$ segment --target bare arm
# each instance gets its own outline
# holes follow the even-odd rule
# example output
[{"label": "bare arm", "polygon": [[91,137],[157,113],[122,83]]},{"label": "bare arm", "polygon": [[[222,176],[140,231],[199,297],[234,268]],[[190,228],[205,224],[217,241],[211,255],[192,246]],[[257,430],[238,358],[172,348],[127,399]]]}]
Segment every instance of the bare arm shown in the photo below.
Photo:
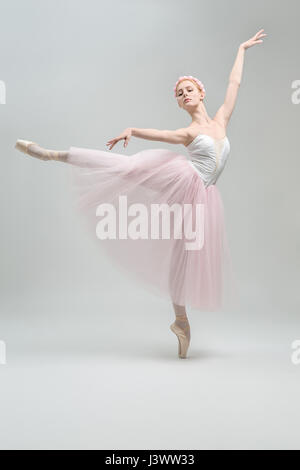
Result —
[{"label": "bare arm", "polygon": [[151,129],[131,128],[133,136],[144,139],[149,140],[156,141],[165,142],[173,144],[183,144],[188,137],[188,132],[186,128],[181,128],[174,130],[163,130]]},{"label": "bare arm", "polygon": [[215,115],[214,119],[220,123],[222,127],[226,128],[235,106],[236,102],[241,81],[243,68],[244,60],[245,49],[240,44],[238,51],[235,61],[234,65],[230,74],[229,81],[226,92],[224,103],[220,107]]},{"label": "bare arm", "polygon": [[224,103],[220,107],[217,112],[214,118],[217,121],[222,125],[222,127],[226,128],[235,106],[242,77],[244,62],[244,58],[245,50],[254,45],[263,42],[261,38],[262,36],[266,36],[266,34],[262,34],[263,29],[257,33],[250,39],[239,46],[236,58],[232,69],[229,77],[229,81],[226,92]]},{"label": "bare arm", "polygon": [[106,144],[109,148],[110,151],[119,141],[124,140],[124,147],[127,146],[132,136],[148,140],[165,142],[173,144],[184,144],[188,137],[188,131],[186,128],[182,128],[175,130],[168,130],[146,129],[127,127],[121,134],[115,138],[109,140]]}]

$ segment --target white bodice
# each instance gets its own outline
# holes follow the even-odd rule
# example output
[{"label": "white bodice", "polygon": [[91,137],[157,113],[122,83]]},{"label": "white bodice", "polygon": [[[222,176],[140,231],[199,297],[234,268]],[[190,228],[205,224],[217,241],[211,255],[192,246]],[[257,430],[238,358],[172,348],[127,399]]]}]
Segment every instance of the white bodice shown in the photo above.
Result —
[{"label": "white bodice", "polygon": [[206,187],[212,184],[215,184],[217,180],[224,168],[230,151],[230,144],[226,135],[223,139],[215,139],[205,134],[200,134],[195,137],[195,139],[186,147],[189,153],[188,160],[192,166],[200,175],[203,180]]}]

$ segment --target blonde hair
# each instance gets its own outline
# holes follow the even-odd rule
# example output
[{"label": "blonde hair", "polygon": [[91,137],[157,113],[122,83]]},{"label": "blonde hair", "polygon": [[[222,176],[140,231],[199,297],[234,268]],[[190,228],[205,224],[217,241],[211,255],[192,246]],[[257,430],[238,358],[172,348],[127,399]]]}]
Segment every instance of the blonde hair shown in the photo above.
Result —
[{"label": "blonde hair", "polygon": [[180,82],[184,80],[188,80],[192,82],[197,87],[200,92],[204,92],[205,94],[205,89],[203,83],[199,80],[196,78],[192,76],[180,76],[175,85],[174,90],[175,97],[177,97],[177,87]]}]

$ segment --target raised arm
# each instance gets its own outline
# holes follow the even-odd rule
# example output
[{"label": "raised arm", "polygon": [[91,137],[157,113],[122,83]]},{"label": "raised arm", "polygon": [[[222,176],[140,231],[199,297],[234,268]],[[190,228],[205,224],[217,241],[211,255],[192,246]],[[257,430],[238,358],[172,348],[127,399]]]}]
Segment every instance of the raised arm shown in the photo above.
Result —
[{"label": "raised arm", "polygon": [[220,107],[217,112],[214,118],[217,121],[225,128],[226,128],[235,106],[240,85],[243,71],[244,59],[245,50],[252,46],[264,42],[260,38],[267,35],[262,33],[264,30],[262,29],[256,33],[253,37],[239,46],[237,55],[232,69],[229,77],[229,81],[228,86],[226,92],[224,103]]}]

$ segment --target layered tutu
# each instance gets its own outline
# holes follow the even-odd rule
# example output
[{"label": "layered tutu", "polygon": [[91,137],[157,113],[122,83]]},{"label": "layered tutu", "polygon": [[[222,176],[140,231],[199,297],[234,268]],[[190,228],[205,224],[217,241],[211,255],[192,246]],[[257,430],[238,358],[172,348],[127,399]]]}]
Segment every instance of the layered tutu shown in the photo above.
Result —
[{"label": "layered tutu", "polygon": [[[86,148],[70,147],[68,161],[71,172],[71,179],[75,194],[75,206],[86,219],[92,235],[99,246],[117,265],[121,267],[137,281],[141,282],[156,294],[169,298],[172,302],[200,310],[213,311],[221,309],[227,301],[231,302],[234,296],[235,284],[225,225],[223,204],[217,185],[205,186],[199,174],[184,155],[165,149],[146,149],[129,156],[107,151]],[[165,216],[170,215],[169,230],[163,231],[162,215],[158,226],[153,214],[157,215],[157,208],[161,208]],[[105,238],[105,228],[109,236],[115,238]],[[177,212],[169,209],[177,207]],[[188,226],[190,231],[186,232]]]}]

